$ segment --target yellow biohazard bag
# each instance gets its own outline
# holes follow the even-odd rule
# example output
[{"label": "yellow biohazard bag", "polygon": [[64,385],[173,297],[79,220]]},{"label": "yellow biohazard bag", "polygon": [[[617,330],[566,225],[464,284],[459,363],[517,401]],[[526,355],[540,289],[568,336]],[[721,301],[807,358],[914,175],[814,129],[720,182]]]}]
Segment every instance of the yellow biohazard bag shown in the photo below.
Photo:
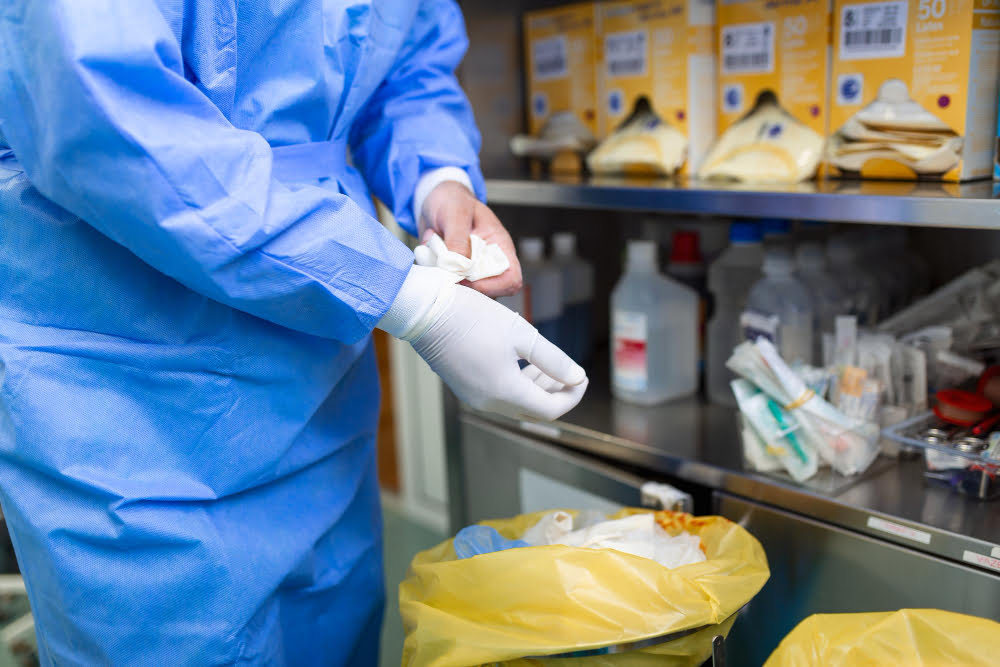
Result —
[{"label": "yellow biohazard bag", "polygon": [[997,664],[1000,641],[1000,624],[987,619],[934,609],[904,609],[894,612],[830,614],[819,614],[808,617],[789,633],[765,663],[765,667],[845,667],[879,665],[905,665],[909,667],[956,665],[967,667],[992,666]]},{"label": "yellow biohazard bag", "polygon": [[[457,560],[451,539],[416,556],[399,591],[401,612],[407,636],[403,647],[403,665],[463,667],[498,662],[532,666],[545,661],[518,659],[594,649],[645,640],[688,629],[705,628],[672,642],[621,654],[552,660],[561,667],[608,665],[636,667],[643,665],[698,665],[710,655],[712,636],[727,633],[737,611],[761,589],[769,575],[765,554],[758,541],[740,526],[720,516],[696,517],[683,513],[656,512],[656,521],[673,536],[683,531],[699,536],[707,561],[669,569],[652,560],[612,550],[546,546],[511,549]],[[508,539],[517,539],[549,512],[543,512],[502,520],[481,522]],[[626,509],[608,518],[615,519],[651,510]]]}]

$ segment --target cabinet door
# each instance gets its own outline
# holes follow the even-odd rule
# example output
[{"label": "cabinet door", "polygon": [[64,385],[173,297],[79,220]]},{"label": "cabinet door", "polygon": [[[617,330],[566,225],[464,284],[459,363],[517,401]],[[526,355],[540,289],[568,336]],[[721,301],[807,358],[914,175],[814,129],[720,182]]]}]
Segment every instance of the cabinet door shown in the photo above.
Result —
[{"label": "cabinet door", "polygon": [[771,573],[771,578],[737,621],[727,642],[728,664],[736,666],[762,664],[784,636],[800,621],[814,613],[890,611],[905,608],[937,608],[1000,620],[1000,577],[939,558],[720,492],[715,492],[716,512],[741,524],[761,542],[767,555]]},{"label": "cabinet door", "polygon": [[613,511],[623,506],[636,506],[640,504],[640,488],[644,480],[597,461],[515,433],[469,416],[463,416],[461,427],[461,460],[464,497],[463,522],[467,524],[487,519],[508,517],[523,513],[549,509],[568,508]]}]

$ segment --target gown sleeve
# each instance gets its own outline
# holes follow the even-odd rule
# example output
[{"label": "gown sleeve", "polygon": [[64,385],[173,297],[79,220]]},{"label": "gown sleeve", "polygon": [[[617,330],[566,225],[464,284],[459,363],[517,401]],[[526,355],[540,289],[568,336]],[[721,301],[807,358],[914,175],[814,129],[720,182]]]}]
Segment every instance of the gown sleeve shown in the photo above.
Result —
[{"label": "gown sleeve", "polygon": [[479,165],[480,138],[471,107],[454,74],[467,49],[468,43],[461,11],[453,0],[421,0],[412,26],[392,70],[370,99],[353,124],[350,139],[353,158],[375,194],[392,209],[399,224],[413,235],[418,230],[413,215],[413,195],[422,174],[442,167],[457,167],[466,172],[477,196],[485,201],[485,187]]},{"label": "gown sleeve", "polygon": [[76,215],[156,269],[196,291],[235,308],[288,328],[349,343],[362,339],[390,307],[412,264],[412,253],[349,197],[317,186],[282,184],[272,174],[272,150],[260,134],[235,128],[184,73],[181,46],[152,0],[7,0],[0,9],[0,128],[33,185],[46,197]]}]

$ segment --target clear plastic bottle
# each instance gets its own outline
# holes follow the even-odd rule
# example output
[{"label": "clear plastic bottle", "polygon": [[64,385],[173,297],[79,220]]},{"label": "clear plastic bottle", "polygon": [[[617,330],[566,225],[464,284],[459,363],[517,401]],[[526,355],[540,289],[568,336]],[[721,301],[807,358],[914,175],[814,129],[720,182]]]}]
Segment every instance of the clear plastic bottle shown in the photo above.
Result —
[{"label": "clear plastic bottle", "polygon": [[617,399],[647,405],[694,394],[697,389],[697,327],[698,297],[694,290],[660,274],[657,268],[657,249],[655,243],[647,241],[630,241],[627,248],[626,270],[611,294],[612,360],[612,392]]},{"label": "clear plastic bottle", "polygon": [[822,334],[826,332],[833,333],[836,316],[850,313],[850,300],[844,292],[836,279],[827,269],[826,256],[822,245],[818,242],[808,241],[799,245],[796,251],[796,260],[797,276],[810,292],[813,300],[813,359],[817,364],[822,358]]},{"label": "clear plastic bottle", "polygon": [[552,263],[562,271],[563,279],[563,297],[564,311],[561,331],[565,352],[581,365],[588,361],[592,352],[592,330],[594,279],[594,267],[576,254],[577,234],[567,232],[553,234],[553,254]]},{"label": "clear plastic bottle", "polygon": [[713,311],[707,327],[706,374],[706,384],[709,400],[715,403],[735,406],[736,402],[729,384],[734,376],[725,365],[735,346],[742,340],[740,320],[750,288],[760,279],[763,254],[761,227],[755,222],[733,222],[730,227],[730,244],[710,266],[708,272],[708,286],[713,298]]},{"label": "clear plastic bottle", "polygon": [[699,297],[698,324],[698,360],[699,376],[703,374],[705,348],[706,320],[708,315],[709,297],[707,289],[706,272],[700,249],[700,237],[698,231],[678,230],[673,233],[670,256],[666,269],[667,276],[694,289]]},{"label": "clear plastic bottle", "polygon": [[783,359],[789,363],[801,362],[813,363],[813,303],[809,291],[794,275],[794,260],[786,248],[768,248],[763,265],[764,277],[752,287],[748,296],[746,309],[741,319],[744,335],[748,339],[766,336],[774,341]]},{"label": "clear plastic bottle", "polygon": [[524,317],[532,323],[545,338],[562,348],[562,334],[560,325],[563,312],[563,277],[560,269],[544,259],[544,241],[537,237],[527,237],[520,240],[518,246],[518,253],[521,264],[524,287]]},{"label": "clear plastic bottle", "polygon": [[862,265],[853,246],[845,236],[841,235],[831,238],[826,245],[826,252],[828,263],[828,270],[835,278],[849,299],[849,313],[855,315],[860,326],[871,326],[878,318],[878,299],[876,294],[877,286],[872,277]]}]

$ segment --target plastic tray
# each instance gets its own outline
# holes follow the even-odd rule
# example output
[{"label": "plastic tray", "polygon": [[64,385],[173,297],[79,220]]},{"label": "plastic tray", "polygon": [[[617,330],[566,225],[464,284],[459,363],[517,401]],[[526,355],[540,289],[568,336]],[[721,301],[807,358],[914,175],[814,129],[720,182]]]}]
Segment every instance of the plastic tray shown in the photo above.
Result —
[{"label": "plastic tray", "polygon": [[925,453],[931,450],[956,458],[962,459],[968,462],[966,469],[927,470],[924,477],[930,482],[945,485],[961,493],[984,500],[1000,499],[1000,460],[991,458],[985,455],[959,451],[949,445],[930,443],[923,440],[919,435],[931,428],[941,428],[942,422],[933,412],[926,412],[883,429],[883,436],[907,446],[921,450]]}]

